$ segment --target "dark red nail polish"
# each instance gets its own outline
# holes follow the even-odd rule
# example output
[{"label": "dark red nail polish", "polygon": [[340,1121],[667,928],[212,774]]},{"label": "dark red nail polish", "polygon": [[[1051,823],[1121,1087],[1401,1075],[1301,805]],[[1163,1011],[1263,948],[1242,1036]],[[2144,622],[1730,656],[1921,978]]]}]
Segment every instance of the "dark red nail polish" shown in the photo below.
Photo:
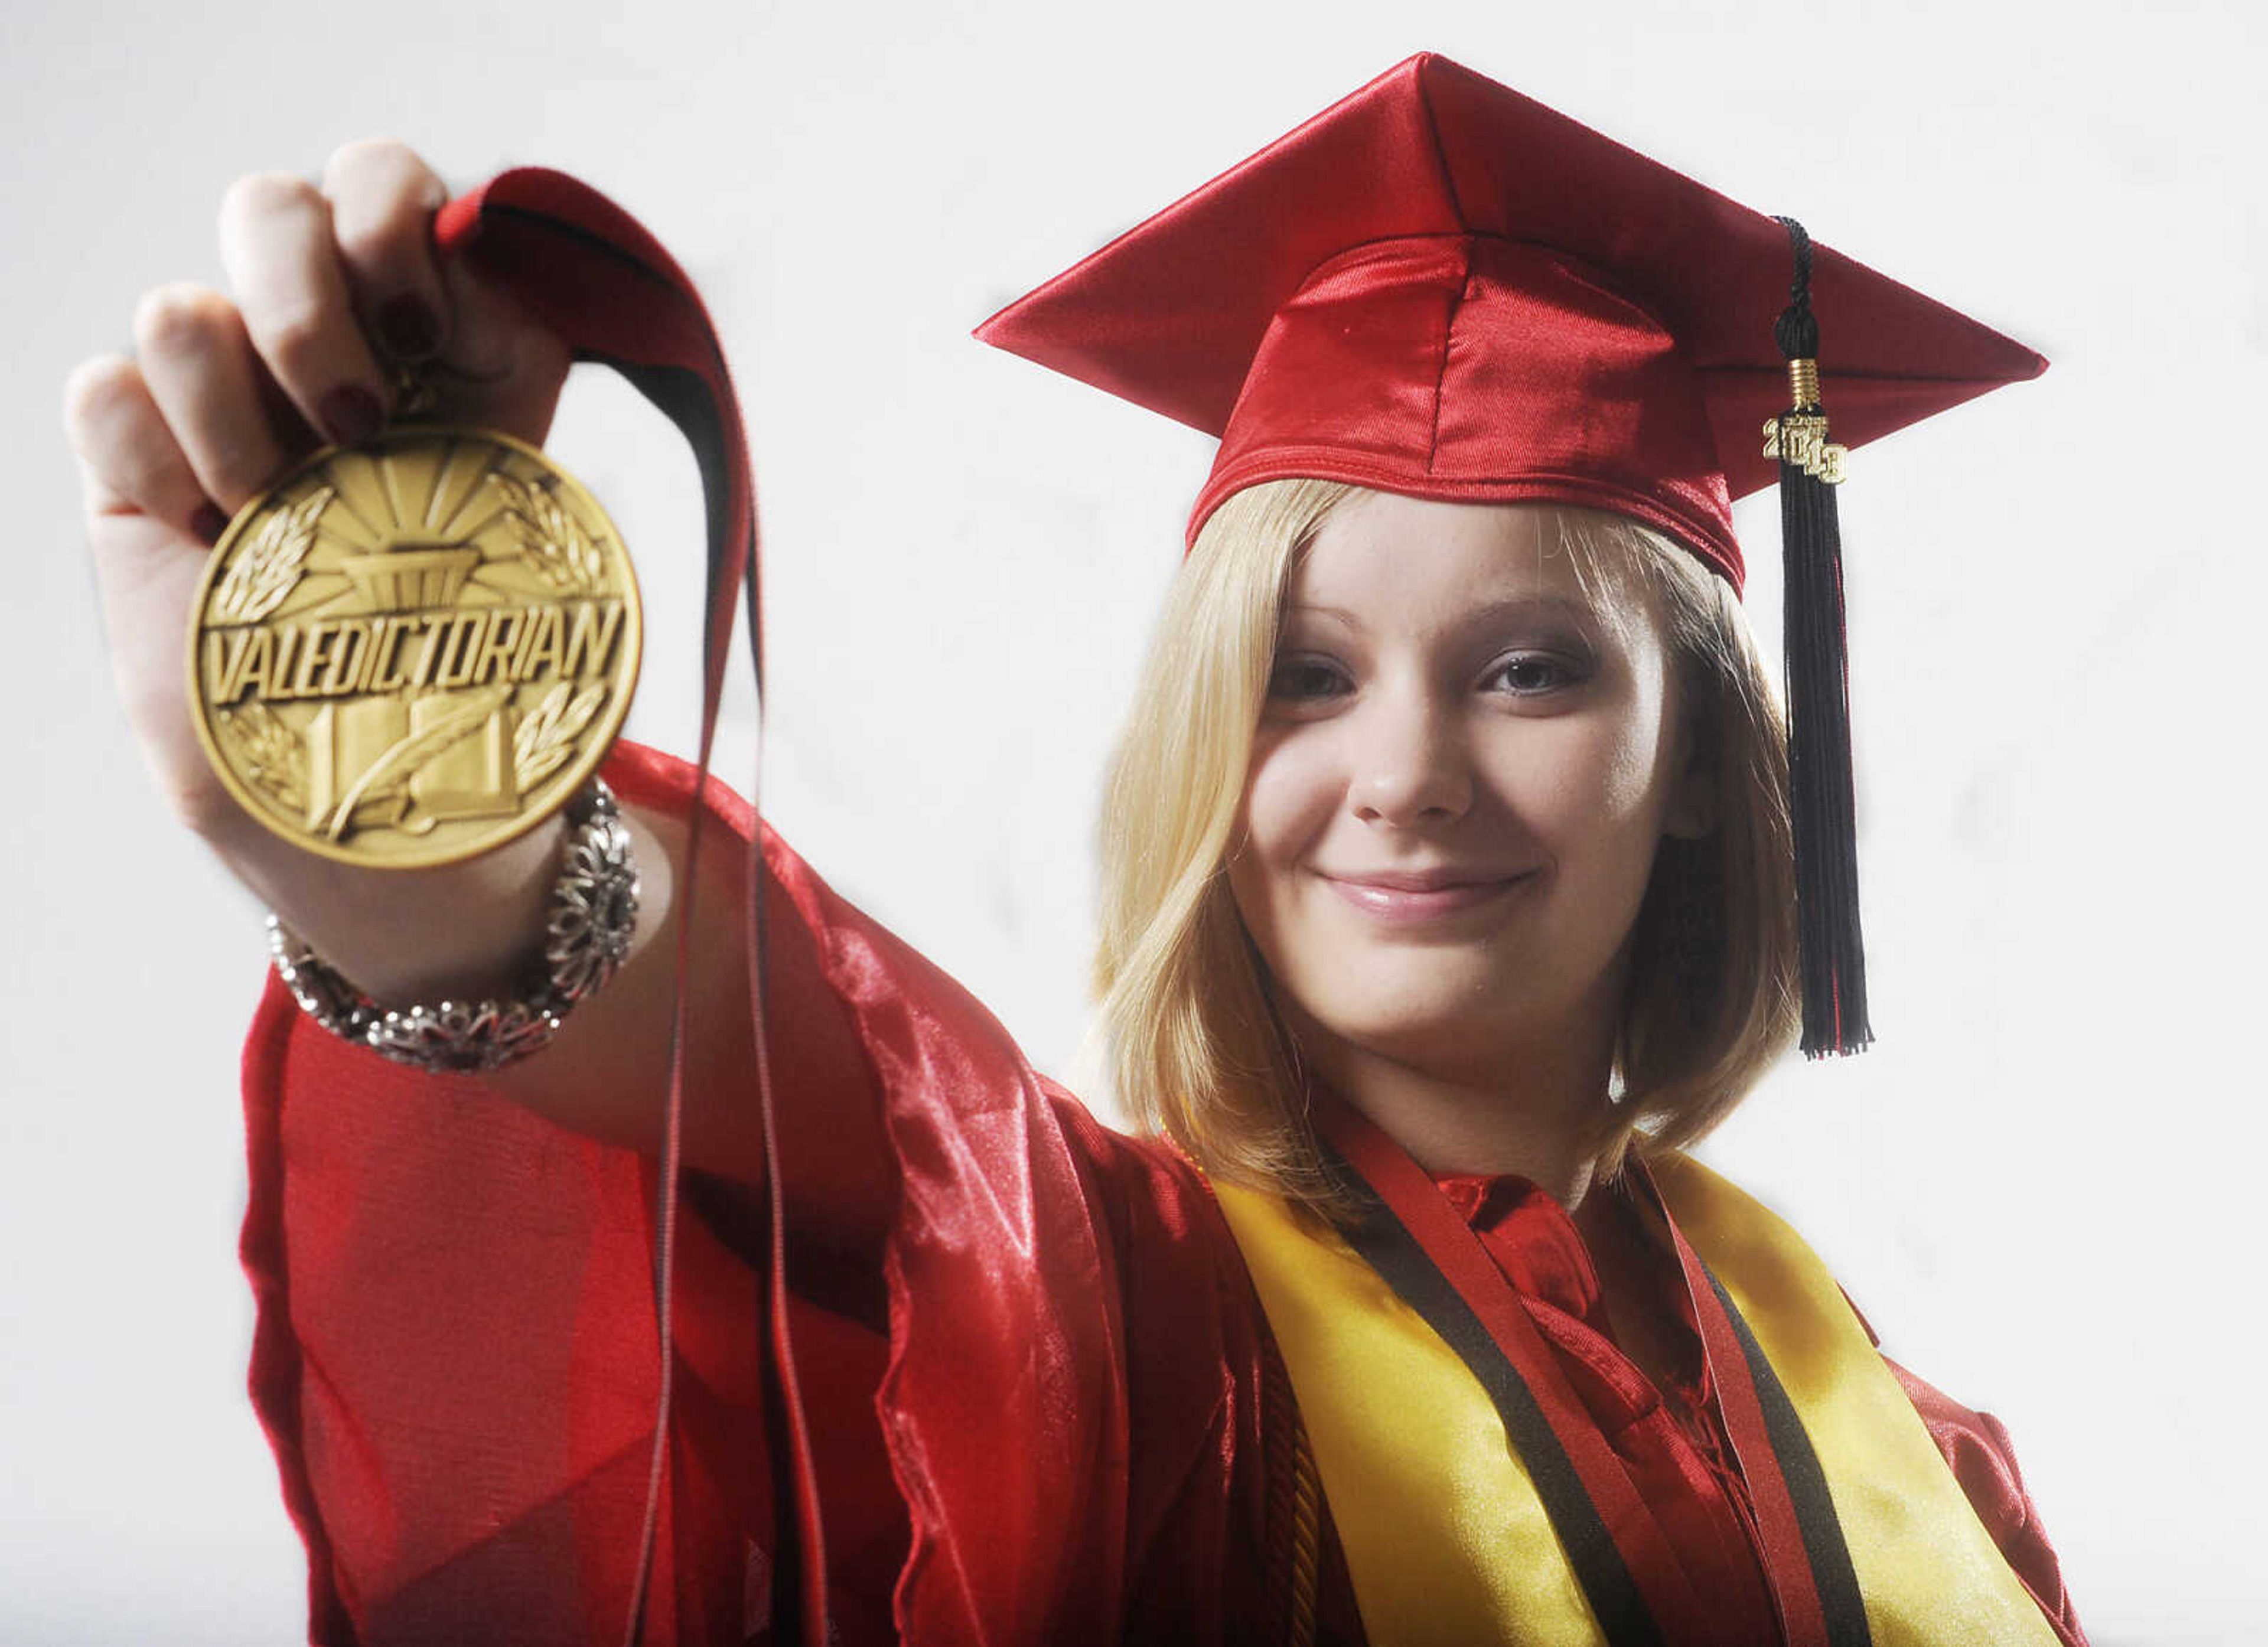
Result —
[{"label": "dark red nail polish", "polygon": [[358,385],[348,385],[334,389],[319,402],[317,410],[325,431],[337,445],[356,445],[369,439],[378,432],[383,415],[378,398],[369,390]]},{"label": "dark red nail polish", "polygon": [[226,529],[229,518],[214,504],[208,502],[200,505],[190,518],[189,527],[209,547],[217,543]]},{"label": "dark red nail polish", "polygon": [[388,354],[398,362],[414,362],[428,358],[438,349],[440,341],[439,320],[430,305],[416,294],[404,293],[393,298],[381,306],[376,320],[380,341]]}]

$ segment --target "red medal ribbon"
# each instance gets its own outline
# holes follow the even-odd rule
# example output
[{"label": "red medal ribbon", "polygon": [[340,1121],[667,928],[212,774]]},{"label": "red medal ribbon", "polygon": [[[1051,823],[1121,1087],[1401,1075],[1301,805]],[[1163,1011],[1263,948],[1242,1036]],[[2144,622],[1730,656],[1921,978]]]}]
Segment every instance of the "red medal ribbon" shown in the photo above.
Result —
[{"label": "red medal ribbon", "polygon": [[[691,282],[665,248],[626,212],[577,180],[555,171],[526,167],[506,172],[442,208],[434,236],[443,254],[460,254],[563,337],[578,359],[613,366],[673,421],[691,445],[703,478],[708,526],[708,572],[696,803],[681,890],[669,1083],[659,1175],[655,1271],[661,1378],[640,1555],[625,1639],[635,1646],[642,1629],[668,1447],[674,1367],[671,1298],[677,1210],[689,938],[713,744],[737,599],[745,592],[752,665],[762,702],[756,515],[743,422],[716,331]],[[751,831],[747,919],[751,998],[771,1233],[762,1312],[770,1376],[765,1393],[775,1455],[788,1459],[792,1503],[776,1516],[776,1535],[801,1582],[773,1586],[774,1635],[818,1645],[828,1640],[825,1549],[813,1460],[788,1333],[784,1205],[764,1028],[762,830]]]}]

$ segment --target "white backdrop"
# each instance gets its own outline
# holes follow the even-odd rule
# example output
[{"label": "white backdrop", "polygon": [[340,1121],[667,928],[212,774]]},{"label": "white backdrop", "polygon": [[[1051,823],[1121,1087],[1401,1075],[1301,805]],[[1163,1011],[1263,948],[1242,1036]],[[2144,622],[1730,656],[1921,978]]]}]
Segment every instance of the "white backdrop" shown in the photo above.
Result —
[{"label": "white backdrop", "polygon": [[[510,161],[563,165],[625,201],[681,254],[716,311],[752,415],[772,616],[769,812],[821,871],[972,985],[1049,1070],[1065,1070],[1082,1032],[1093,804],[1103,751],[1209,452],[1201,437],[969,342],[968,328],[1011,297],[1418,48],[1442,49],[2041,348],[2051,372],[1866,451],[1845,497],[1877,1052],[1852,1063],[1783,1070],[1709,1151],[1808,1232],[1902,1360],[2008,1423],[2096,1647],[2250,1640],[2268,1444],[2246,1413],[2264,1346],[2251,1263],[2264,1081],[2246,1038],[2258,1027],[2261,522],[2242,480],[2263,445],[2251,388],[2268,350],[2256,7],[1978,0],[1866,8],[1757,4],[1202,4],[806,6],[219,0],[205,7],[14,2],[0,59],[0,293],[13,316],[0,474],[12,540],[4,598],[5,1093],[0,1131],[0,1643],[287,1641],[304,1627],[301,1560],[241,1389],[251,1308],[232,1255],[245,1182],[233,1058],[262,966],[255,912],[161,816],[111,695],[56,401],[73,360],[122,343],[136,293],[164,278],[219,279],[210,223],[220,187],[244,169],[316,170],[337,142],[381,130],[409,136],[462,183]],[[699,502],[682,445],[619,384],[578,376],[554,444],[622,521],[648,585],[653,641],[632,732],[682,751],[693,738]],[[1777,649],[1776,520],[1746,507],[1758,628]],[[724,735],[723,770],[747,775],[746,703]]]}]

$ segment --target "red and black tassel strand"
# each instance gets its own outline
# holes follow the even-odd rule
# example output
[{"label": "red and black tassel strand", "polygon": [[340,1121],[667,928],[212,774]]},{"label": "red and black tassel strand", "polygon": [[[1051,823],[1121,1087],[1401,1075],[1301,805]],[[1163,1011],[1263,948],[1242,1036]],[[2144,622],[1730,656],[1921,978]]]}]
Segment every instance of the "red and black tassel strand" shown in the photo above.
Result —
[{"label": "red and black tassel strand", "polygon": [[1811,244],[1800,224],[1783,217],[1795,254],[1790,303],[1775,325],[1776,341],[1789,366],[1791,410],[1765,424],[1766,455],[1778,458],[1785,569],[1785,642],[1788,688],[1789,754],[1802,989],[1802,1049],[1809,1057],[1857,1052],[1871,1043],[1859,909],[1842,555],[1835,489],[1844,477],[1845,448],[1829,444],[1819,389],[1817,323],[1810,307]]}]

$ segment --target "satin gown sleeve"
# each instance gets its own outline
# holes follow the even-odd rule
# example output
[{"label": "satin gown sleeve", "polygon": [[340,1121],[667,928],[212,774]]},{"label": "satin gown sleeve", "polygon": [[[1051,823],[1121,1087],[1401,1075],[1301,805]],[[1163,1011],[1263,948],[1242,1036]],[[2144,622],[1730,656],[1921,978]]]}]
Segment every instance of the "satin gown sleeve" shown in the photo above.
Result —
[{"label": "satin gown sleeve", "polygon": [[1884,1360],[1899,1381],[1999,1549],[2066,1647],[2088,1647],[2072,1599],[2065,1586],[2058,1561],[2022,1481],[2008,1432],[1997,1418],[1960,1404],[1886,1356]]},{"label": "satin gown sleeve", "polygon": [[[2064,1582],[2059,1562],[2022,1481],[2009,1433],[1998,1418],[1961,1404],[1884,1353],[1883,1361],[1899,1382],[1997,1548],[2021,1582],[2066,1647],[2089,1647]],[[1844,1295],[1870,1341],[1881,1350],[1881,1337],[1847,1292]]]},{"label": "satin gown sleeve", "polygon": [[[770,1014],[789,1223],[790,1304],[828,1535],[830,1599],[841,1639],[1012,1643],[1177,1636],[1202,1643],[1244,1637],[1263,1568],[1260,1314],[1219,1212],[1195,1172],[1166,1151],[1113,1135],[1029,1069],[999,1025],[967,993],[831,893],[785,846],[768,837]],[[309,1558],[310,1640],[322,1643],[608,1642],[622,1639],[657,1402],[651,1158],[578,1137],[459,1080],[411,1072],[343,1045],[306,1020],[271,978],[244,1053],[251,1187],[241,1249],[258,1305],[251,1388]],[[763,1633],[772,1579],[772,1467],[758,1393],[762,1191],[694,1177],[680,1225],[675,1408],[647,1642],[741,1643]],[[650,752],[622,749],[608,775],[628,802],[682,812],[692,803],[689,769]],[[745,836],[754,820],[726,797],[718,816]]]}]

